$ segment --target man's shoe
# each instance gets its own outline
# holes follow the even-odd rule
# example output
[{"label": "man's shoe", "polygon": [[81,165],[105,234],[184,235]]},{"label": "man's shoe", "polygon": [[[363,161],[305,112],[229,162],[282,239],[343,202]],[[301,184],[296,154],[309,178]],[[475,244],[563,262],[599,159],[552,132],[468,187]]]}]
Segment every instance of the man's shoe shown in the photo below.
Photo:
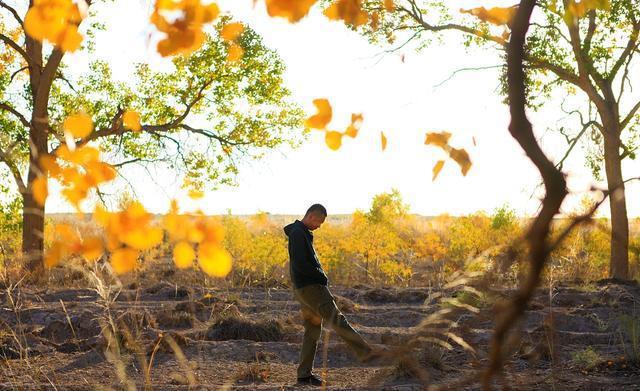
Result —
[{"label": "man's shoe", "polygon": [[298,384],[303,385],[322,386],[324,385],[324,381],[315,375],[313,374],[307,377],[297,379]]}]

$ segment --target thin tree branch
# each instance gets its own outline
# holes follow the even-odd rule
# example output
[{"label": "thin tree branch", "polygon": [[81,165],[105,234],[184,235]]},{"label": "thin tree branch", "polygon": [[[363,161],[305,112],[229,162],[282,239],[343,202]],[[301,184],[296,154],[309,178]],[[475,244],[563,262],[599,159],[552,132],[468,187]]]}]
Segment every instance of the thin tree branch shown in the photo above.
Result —
[{"label": "thin tree branch", "polygon": [[25,60],[30,67],[32,64],[32,62],[31,58],[23,48],[21,47],[14,41],[9,37],[4,34],[0,34],[0,40],[18,52]]},{"label": "thin tree branch", "polygon": [[16,76],[21,72],[30,68],[28,66],[22,67],[11,74],[9,82],[8,84],[11,84]]},{"label": "thin tree branch", "polygon": [[623,52],[618,59],[612,68],[608,76],[608,81],[613,81],[619,70],[623,65],[626,61],[628,56],[637,48],[638,41],[638,37],[640,32],[640,23],[635,23],[632,32],[625,48]]},{"label": "thin tree branch", "polygon": [[11,172],[20,193],[24,195],[27,191],[27,188],[22,177],[18,168],[9,155],[9,154],[4,151],[0,150],[0,161],[6,164]]},{"label": "thin tree branch", "polygon": [[30,122],[18,111],[14,108],[8,104],[4,102],[0,102],[0,109],[6,111],[7,111],[14,115],[22,124],[23,125],[28,128],[30,127]]},{"label": "thin tree branch", "polygon": [[454,71],[445,79],[432,87],[435,89],[441,86],[450,80],[454,77],[459,73],[467,71],[487,70],[490,69],[502,68],[505,65],[499,65],[484,66],[478,67],[471,67],[461,68]]},{"label": "thin tree branch", "polygon": [[555,166],[557,170],[562,170],[564,163],[579,140],[585,133],[590,127],[594,126],[599,125],[596,121],[590,121],[582,125],[583,126],[582,130],[574,137],[570,139],[567,136],[567,142],[569,143],[569,147],[562,158],[560,160]]},{"label": "thin tree branch", "polygon": [[16,21],[23,27],[24,27],[24,23],[22,19],[19,15],[16,9],[10,6],[4,1],[0,1],[0,8],[4,8],[8,10],[13,16]]},{"label": "thin tree branch", "polygon": [[620,124],[620,128],[621,130],[625,129],[636,114],[640,108],[640,101],[638,101],[621,122]]}]

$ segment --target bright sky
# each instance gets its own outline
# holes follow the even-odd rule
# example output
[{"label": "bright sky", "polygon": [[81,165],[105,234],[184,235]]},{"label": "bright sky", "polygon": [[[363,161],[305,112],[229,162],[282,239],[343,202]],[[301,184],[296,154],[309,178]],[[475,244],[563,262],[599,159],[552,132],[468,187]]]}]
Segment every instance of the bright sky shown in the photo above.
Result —
[{"label": "bright sky", "polygon": [[[280,149],[259,161],[243,164],[238,178],[239,186],[211,192],[201,201],[190,200],[179,187],[181,181],[173,175],[158,173],[152,181],[144,170],[129,170],[127,174],[145,205],[154,212],[166,211],[170,198],[178,198],[187,209],[200,208],[211,214],[225,213],[246,214],[264,211],[276,214],[301,214],[313,201],[325,204],[330,213],[346,213],[368,208],[374,195],[396,187],[415,214],[434,215],[445,213],[459,215],[481,210],[490,211],[508,202],[520,214],[533,214],[539,205],[538,198],[532,197],[538,181],[536,171],[507,132],[508,110],[497,93],[499,72],[495,69],[460,73],[439,87],[435,87],[459,68],[498,65],[500,60],[493,50],[466,52],[454,34],[441,46],[435,44],[418,54],[411,47],[393,54],[382,54],[383,48],[373,46],[340,23],[328,21],[317,10],[296,25],[267,17],[262,0],[254,9],[252,0],[220,1],[221,7],[249,25],[263,36],[266,45],[279,53],[287,66],[286,81],[294,96],[310,113],[314,111],[311,100],[321,97],[329,97],[334,109],[333,129],[345,129],[352,112],[362,112],[366,120],[357,139],[346,139],[341,149],[335,153],[325,146],[322,133],[316,131],[303,146],[296,150]],[[150,0],[118,0],[100,9],[107,19],[107,32],[98,36],[97,54],[111,62],[117,79],[127,80],[133,63],[150,60],[157,65],[159,61],[147,39],[151,29],[147,23]],[[431,170],[435,162],[443,157],[442,152],[423,144],[425,131],[452,131],[452,146],[467,148],[474,164],[465,178],[455,163],[448,160],[437,181],[431,182]],[[543,136],[544,149],[552,156],[560,157],[566,147],[564,140],[544,131],[559,119],[558,101],[531,116],[538,135]],[[579,149],[565,167],[571,190],[577,192],[565,204],[565,211],[574,208],[592,181]],[[627,195],[629,212],[633,216],[640,214],[636,185],[629,185]],[[72,210],[58,197],[51,197],[47,204],[48,212]],[[629,161],[623,168],[627,177],[636,176],[640,165]],[[67,60],[80,68],[87,60],[82,54],[74,54]],[[385,153],[380,149],[380,131],[384,131],[389,141]],[[478,1],[456,0],[456,6],[473,7]]]}]

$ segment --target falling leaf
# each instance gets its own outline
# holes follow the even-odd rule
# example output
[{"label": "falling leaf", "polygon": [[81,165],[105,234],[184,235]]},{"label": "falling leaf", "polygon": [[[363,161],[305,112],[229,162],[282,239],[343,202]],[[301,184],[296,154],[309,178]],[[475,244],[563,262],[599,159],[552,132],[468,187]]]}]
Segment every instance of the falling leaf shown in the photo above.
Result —
[{"label": "falling leaf", "polygon": [[89,262],[94,262],[98,260],[102,256],[104,252],[103,240],[99,237],[89,237],[83,239],[80,254]]},{"label": "falling leaf", "polygon": [[204,242],[199,245],[198,254],[198,264],[203,271],[210,276],[215,277],[224,277],[231,271],[232,265],[231,255],[223,248],[218,245],[206,242]]},{"label": "falling leaf", "polygon": [[195,252],[193,248],[187,241],[182,241],[177,243],[174,247],[173,252],[173,259],[175,264],[177,268],[181,269],[185,269],[191,267],[195,258]]},{"label": "falling leaf", "polygon": [[317,113],[306,119],[305,124],[307,128],[321,129],[325,129],[328,124],[332,118],[332,107],[327,99],[315,99],[313,102],[317,109]]},{"label": "falling leaf", "polygon": [[223,26],[221,30],[220,34],[223,39],[227,41],[235,41],[240,35],[244,30],[243,24],[238,22],[233,22],[235,23],[230,23]]},{"label": "falling leaf", "polygon": [[569,0],[566,5],[564,19],[567,23],[571,24],[575,24],[577,20],[584,17],[589,11],[596,10],[610,10],[611,5],[609,0],[582,0],[578,2],[574,0]]},{"label": "falling leaf", "polygon": [[443,148],[447,147],[449,140],[451,136],[451,133],[445,131],[443,132],[435,132],[427,133],[425,143],[427,145],[432,145]]},{"label": "falling leaf", "polygon": [[204,197],[204,193],[202,190],[196,189],[189,189],[188,194],[188,196],[192,199],[201,199]]},{"label": "falling leaf", "polygon": [[79,138],[83,138],[88,136],[91,132],[93,128],[93,124],[92,120],[90,116],[84,113],[78,113],[68,116],[63,123],[63,131],[70,133],[74,137]]},{"label": "falling leaf", "polygon": [[46,252],[43,260],[45,268],[51,268],[59,264],[65,253],[65,250],[61,242],[54,242],[50,248]]},{"label": "falling leaf", "polygon": [[462,173],[465,177],[472,164],[469,156],[467,152],[463,149],[450,148],[452,149],[449,152],[450,158],[457,162],[461,169]]},{"label": "falling leaf", "polygon": [[[158,0],[155,4],[155,8],[150,18],[151,22],[155,25],[158,31],[165,33],[167,36],[158,42],[157,50],[163,56],[170,56],[178,54],[188,54],[200,48],[205,39],[205,35],[202,29],[204,24],[209,23],[216,19],[219,15],[220,11],[218,6],[214,3],[207,5],[202,5],[200,0]],[[176,17],[175,12],[180,15]]]},{"label": "falling leaf", "polygon": [[77,26],[82,20],[84,16],[76,4],[70,0],[42,0],[33,2],[33,5],[27,12],[24,19],[24,28],[27,34],[37,41],[48,41],[63,51],[74,51],[79,48],[83,38],[78,32]]},{"label": "falling leaf", "polygon": [[484,22],[488,22],[497,25],[508,25],[514,16],[517,10],[517,7],[496,7],[489,9],[484,8],[486,7],[477,7],[479,8],[466,9],[460,9],[460,12],[470,14],[475,16]]},{"label": "falling leaf", "polygon": [[434,165],[433,170],[433,174],[432,181],[436,181],[435,180],[444,166],[445,162],[444,160],[440,160]]},{"label": "falling leaf", "polygon": [[324,12],[325,16],[332,20],[343,20],[345,24],[356,26],[356,27],[365,24],[369,19],[368,14],[361,9],[361,0],[337,0],[328,7]]},{"label": "falling leaf", "polygon": [[297,22],[308,14],[310,8],[319,0],[265,0],[268,14],[272,17],[279,17],[286,18],[291,23]]},{"label": "falling leaf", "polygon": [[116,274],[124,274],[129,272],[133,270],[136,266],[139,253],[138,251],[130,248],[118,248],[111,254],[110,263],[113,269]]},{"label": "falling leaf", "polygon": [[387,146],[387,139],[383,132],[381,132],[381,147],[382,151],[385,151]]},{"label": "falling leaf", "polygon": [[48,190],[47,177],[42,175],[35,178],[32,183],[32,192],[34,200],[41,206],[44,206],[48,195]]},{"label": "falling leaf", "polygon": [[42,168],[44,175],[58,176],[61,170],[59,165],[56,161],[56,158],[48,154],[42,154],[39,158],[40,167]]},{"label": "falling leaf", "polygon": [[123,125],[127,128],[131,130],[136,132],[141,130],[141,122],[140,115],[138,112],[131,110],[126,110],[123,114]]},{"label": "falling leaf", "polygon": [[357,136],[363,121],[363,115],[361,114],[352,114],[351,121],[351,123],[345,132],[345,135],[354,138]]},{"label": "falling leaf", "polygon": [[232,62],[236,62],[243,58],[244,50],[238,44],[234,43],[233,43],[229,45],[227,55],[227,61]]},{"label": "falling leaf", "polygon": [[325,135],[325,141],[328,147],[333,150],[337,150],[341,147],[343,134],[339,132],[335,131],[327,131]]}]

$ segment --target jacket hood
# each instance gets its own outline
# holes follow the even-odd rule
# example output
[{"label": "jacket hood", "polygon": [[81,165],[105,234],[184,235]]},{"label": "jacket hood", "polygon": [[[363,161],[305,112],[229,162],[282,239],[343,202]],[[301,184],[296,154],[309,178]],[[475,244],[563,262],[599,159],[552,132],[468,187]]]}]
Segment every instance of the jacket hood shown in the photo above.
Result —
[{"label": "jacket hood", "polygon": [[284,227],[284,232],[287,236],[288,237],[295,226],[302,225],[302,228],[306,229],[306,226],[299,220],[295,220],[293,223],[289,224]]}]

